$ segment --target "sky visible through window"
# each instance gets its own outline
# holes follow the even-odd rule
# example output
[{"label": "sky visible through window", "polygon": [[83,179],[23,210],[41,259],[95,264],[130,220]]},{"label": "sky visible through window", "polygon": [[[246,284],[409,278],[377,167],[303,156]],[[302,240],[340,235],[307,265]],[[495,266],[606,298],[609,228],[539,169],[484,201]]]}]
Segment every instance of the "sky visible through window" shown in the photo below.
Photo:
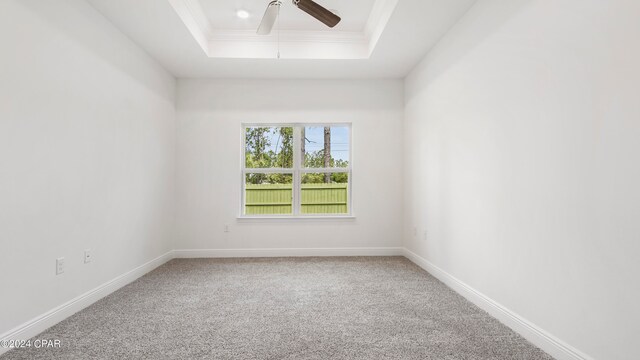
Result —
[{"label": "sky visible through window", "polygon": [[[333,126],[331,129],[331,154],[334,159],[338,160],[349,161],[349,131],[348,127],[340,126]],[[308,153],[312,153],[324,149],[324,127],[305,127],[305,134],[306,140],[305,151]],[[272,131],[266,135],[269,139],[270,145],[266,149],[267,151],[271,150],[278,154],[282,147],[282,142],[278,131]]]}]

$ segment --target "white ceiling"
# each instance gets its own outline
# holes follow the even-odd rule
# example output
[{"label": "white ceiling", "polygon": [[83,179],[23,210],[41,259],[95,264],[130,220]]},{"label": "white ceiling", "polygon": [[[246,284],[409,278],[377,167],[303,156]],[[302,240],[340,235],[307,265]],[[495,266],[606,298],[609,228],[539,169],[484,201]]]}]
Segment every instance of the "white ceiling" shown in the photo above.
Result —
[{"label": "white ceiling", "polygon": [[[337,61],[339,51],[331,48],[321,48],[322,41],[313,41],[313,37],[305,39],[308,52],[317,51],[313,58],[288,58],[286,50],[282,59],[275,58],[277,43],[271,40],[237,38],[227,37],[212,45],[217,46],[223,44],[234,52],[219,53],[214,46],[212,52],[204,51],[203,41],[199,41],[170,3],[177,0],[86,0],[178,78],[214,77],[219,78],[400,78],[405,76],[429,50],[473,4],[476,0],[397,0],[387,21],[382,22],[381,33],[375,35],[375,45],[366,56],[344,57]],[[259,21],[261,14],[254,14],[268,0],[200,0],[200,6],[212,28],[229,32],[238,31],[253,32],[252,25],[238,24],[235,12],[241,7],[250,11],[252,15],[248,21]],[[377,0],[317,0],[323,6],[339,12],[346,28],[361,30]],[[294,7],[285,0],[283,6],[301,12],[286,25],[292,30],[315,33],[315,20]],[[351,30],[338,29],[333,30],[321,29],[330,36],[337,37],[341,34],[356,34]],[[260,46],[262,53],[259,57],[252,47]],[[298,53],[304,53],[305,47],[297,46]]]},{"label": "white ceiling", "polygon": [[[343,7],[353,13],[353,19],[345,20],[343,27],[339,24],[332,30],[286,1],[282,5],[282,13],[280,19],[284,24],[281,29],[279,23],[275,24],[275,31],[266,36],[255,34],[261,20],[259,16],[252,16],[244,21],[248,24],[243,28],[238,28],[235,13],[241,6],[246,7],[250,3],[222,6],[222,10],[215,12],[215,6],[205,0],[165,0],[170,3],[189,31],[207,56],[213,58],[258,59],[329,59],[333,60],[346,59],[369,59],[399,0],[374,0],[370,3],[366,3],[362,0]],[[268,0],[253,0],[251,9],[252,13],[265,10]],[[324,6],[339,5],[331,2],[336,0],[321,0]],[[357,30],[348,31],[345,27]]]},{"label": "white ceiling", "polygon": [[[200,0],[201,6],[214,29],[256,30],[270,0]],[[340,16],[342,20],[334,29],[340,31],[363,31],[372,9],[375,0],[317,0],[318,3]],[[296,30],[319,31],[327,30],[328,28],[307,14],[296,8],[290,0],[282,0],[280,16],[280,24],[282,30]],[[241,9],[248,11],[251,16],[247,19],[241,19],[235,16],[228,16]]]}]

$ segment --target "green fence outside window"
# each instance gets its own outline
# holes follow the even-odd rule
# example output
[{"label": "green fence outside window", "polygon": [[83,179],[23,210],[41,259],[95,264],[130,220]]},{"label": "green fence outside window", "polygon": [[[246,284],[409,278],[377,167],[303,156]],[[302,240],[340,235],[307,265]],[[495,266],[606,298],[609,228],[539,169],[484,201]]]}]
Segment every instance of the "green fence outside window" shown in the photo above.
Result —
[{"label": "green fence outside window", "polygon": [[[323,184],[301,184],[301,214],[348,214],[348,183],[335,183]],[[262,184],[260,185],[246,184],[245,215],[267,215],[292,214],[292,184]]]}]

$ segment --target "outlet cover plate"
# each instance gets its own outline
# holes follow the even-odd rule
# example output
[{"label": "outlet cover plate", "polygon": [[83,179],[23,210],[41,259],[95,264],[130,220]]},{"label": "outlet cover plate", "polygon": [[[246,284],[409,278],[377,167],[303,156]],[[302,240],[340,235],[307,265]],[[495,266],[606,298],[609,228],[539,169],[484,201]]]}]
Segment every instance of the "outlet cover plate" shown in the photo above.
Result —
[{"label": "outlet cover plate", "polygon": [[64,273],[64,257],[62,257],[56,259],[56,275],[60,275],[60,274]]}]

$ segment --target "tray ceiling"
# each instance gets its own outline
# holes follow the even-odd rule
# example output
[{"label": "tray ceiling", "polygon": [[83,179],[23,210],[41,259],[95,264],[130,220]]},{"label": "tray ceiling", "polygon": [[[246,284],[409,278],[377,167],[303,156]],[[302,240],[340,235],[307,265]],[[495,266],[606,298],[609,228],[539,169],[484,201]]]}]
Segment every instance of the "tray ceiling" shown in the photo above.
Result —
[{"label": "tray ceiling", "polygon": [[[301,78],[332,79],[363,78],[403,78],[447,32],[473,4],[476,0],[402,0],[379,3],[374,0],[335,0],[349,7],[332,5],[328,0],[317,0],[329,8],[336,7],[344,19],[344,29],[322,30],[313,29],[315,19],[309,17],[309,24],[302,11],[298,20],[290,19],[291,32],[281,35],[294,44],[289,48],[299,53],[282,48],[282,58],[276,59],[276,41],[257,37],[251,24],[233,25],[237,18],[234,12],[241,7],[253,11],[247,4],[260,3],[267,0],[202,0],[194,5],[201,8],[199,22],[187,12],[180,15],[168,0],[87,0],[121,31],[174,75],[179,78]],[[207,15],[207,8],[221,2],[228,4],[231,14],[223,15],[231,25],[215,25],[215,15]],[[394,10],[376,11],[376,4],[395,4]],[[381,17],[377,22],[370,22],[376,13],[386,13],[390,18]],[[348,13],[358,9],[358,18],[349,19]],[[366,28],[369,23],[379,24],[374,30]],[[259,17],[263,15],[251,13],[249,19]],[[353,31],[362,27],[363,20],[365,24],[364,31]],[[293,28],[295,21],[306,22]],[[283,0],[283,6],[289,6],[289,0]],[[189,10],[179,4],[178,9]],[[367,20],[362,19],[367,12]]]},{"label": "tray ceiling", "polygon": [[[213,29],[224,30],[256,30],[270,0],[200,0],[200,4],[204,14],[210,23]],[[376,0],[317,0],[321,5],[342,17],[342,21],[336,26],[335,31],[363,31],[372,9]],[[280,25],[283,30],[294,30],[319,31],[328,30],[328,28],[294,6],[290,0],[282,0]],[[249,17],[245,19],[238,18],[235,14],[239,10],[244,10],[248,12]]]},{"label": "tray ceiling", "polygon": [[[397,4],[398,0],[354,0],[350,1],[330,0],[318,0],[321,5],[338,13],[344,20],[331,30],[297,8],[288,0],[283,1],[279,21],[270,35],[257,35],[256,31],[269,0],[256,1],[240,0],[233,1],[213,0],[168,0],[194,38],[208,57],[215,58],[254,58],[311,59],[367,59],[375,48],[378,40]],[[237,10],[246,10],[250,16],[242,20],[236,16]]]}]

